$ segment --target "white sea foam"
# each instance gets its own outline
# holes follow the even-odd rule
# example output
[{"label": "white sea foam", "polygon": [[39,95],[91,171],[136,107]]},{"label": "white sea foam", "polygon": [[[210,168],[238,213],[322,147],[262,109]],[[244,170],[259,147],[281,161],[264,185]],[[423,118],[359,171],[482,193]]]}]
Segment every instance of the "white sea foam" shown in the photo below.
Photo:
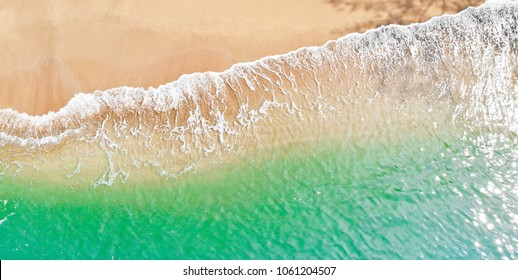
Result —
[{"label": "white sea foam", "polygon": [[[184,75],[174,82],[146,90],[141,88],[121,87],[89,94],[79,93],[61,110],[41,116],[32,116],[9,109],[0,110],[0,150],[12,155],[15,148],[35,149],[59,144],[69,138],[78,143],[95,144],[101,151],[95,155],[105,158],[106,167],[94,185],[111,185],[117,179],[130,177],[126,163],[144,163],[156,169],[159,175],[173,177],[191,169],[200,157],[188,158],[187,154],[214,155],[242,148],[244,135],[259,140],[263,128],[281,129],[285,124],[273,122],[272,116],[282,114],[293,120],[312,122],[311,117],[323,118],[332,115],[354,135],[354,126],[367,119],[376,126],[397,123],[390,117],[395,111],[400,118],[413,110],[424,117],[442,113],[457,125],[466,126],[476,129],[482,127],[518,133],[518,5],[516,1],[489,1],[478,8],[471,8],[459,14],[437,17],[425,23],[406,26],[389,25],[360,34],[351,34],[320,47],[307,47],[282,55],[270,56],[254,62],[237,64],[222,73],[207,72]],[[76,163],[67,174],[74,178],[87,164]],[[174,161],[180,168],[168,170],[168,161]],[[5,165],[14,163],[1,157]],[[28,150],[25,155],[35,152]]]}]

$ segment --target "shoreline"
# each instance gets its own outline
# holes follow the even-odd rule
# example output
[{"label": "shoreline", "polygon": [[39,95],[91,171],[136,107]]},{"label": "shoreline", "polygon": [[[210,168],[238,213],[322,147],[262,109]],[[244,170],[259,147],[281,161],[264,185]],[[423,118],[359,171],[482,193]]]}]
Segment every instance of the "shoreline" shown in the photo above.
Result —
[{"label": "shoreline", "polygon": [[[320,47],[303,48],[288,54],[264,58],[255,62],[238,64],[221,73],[202,73],[183,76],[179,80],[152,90],[121,88],[76,98],[60,112],[40,117],[33,117],[2,111],[7,120],[0,129],[18,139],[0,135],[0,148],[5,156],[0,162],[30,180],[37,173],[49,176],[49,180],[67,180],[75,176],[80,184],[98,186],[136,180],[140,177],[167,178],[198,168],[202,169],[214,161],[221,163],[266,150],[295,144],[306,139],[335,139],[349,143],[396,141],[415,134],[433,138],[435,131],[450,127],[475,131],[495,128],[513,130],[516,116],[508,113],[505,108],[488,111],[495,104],[504,104],[513,98],[515,81],[509,70],[516,62],[509,60],[495,66],[492,57],[512,56],[513,41],[508,38],[505,27],[495,31],[492,20],[473,22],[472,17],[494,18],[499,16],[505,24],[513,16],[515,6],[494,4],[447,17],[441,17],[426,23],[407,26],[389,26],[363,34],[350,35]],[[459,56],[451,52],[458,46],[452,42],[469,44],[469,48]],[[38,141],[44,137],[56,137],[66,133],[72,134],[52,143]],[[469,57],[478,57],[482,52],[486,58],[485,63],[476,63]],[[498,87],[478,91],[480,85],[498,83]],[[437,30],[428,37],[419,36],[431,29]],[[497,70],[503,75],[492,75]],[[490,66],[493,72],[484,71]]]},{"label": "shoreline", "polygon": [[[176,80],[182,75],[195,72],[222,71],[237,63],[256,60],[271,55],[288,52],[306,46],[318,46],[353,31],[361,32],[391,22],[387,12],[362,4],[354,9],[339,1],[322,2],[317,0],[295,1],[245,2],[230,0],[207,5],[204,1],[156,1],[147,9],[140,9],[137,4],[94,2],[89,6],[67,0],[61,0],[50,8],[42,4],[40,8],[19,6],[14,2],[7,3],[3,14],[8,21],[0,31],[4,42],[0,41],[0,57],[5,63],[0,73],[0,108],[8,108],[33,115],[40,115],[61,109],[76,93],[87,92],[124,86],[139,87],[158,86]],[[440,14],[457,12],[460,6],[469,4],[459,0],[440,10],[434,3],[416,20],[423,20]],[[389,11],[401,13],[408,9],[423,9],[428,5],[422,0],[414,1],[412,7],[401,6],[400,0],[391,0],[383,3]],[[355,29],[339,32],[335,31],[343,27]],[[31,28],[40,31],[35,34]]]}]

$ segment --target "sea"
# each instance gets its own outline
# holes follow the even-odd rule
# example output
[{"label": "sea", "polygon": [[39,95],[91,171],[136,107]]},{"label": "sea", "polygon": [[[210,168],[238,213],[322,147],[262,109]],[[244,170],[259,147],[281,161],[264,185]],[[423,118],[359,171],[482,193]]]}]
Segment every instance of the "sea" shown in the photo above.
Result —
[{"label": "sea", "polygon": [[384,26],[359,34],[355,32],[321,46],[301,48],[286,54],[266,57],[254,62],[236,64],[226,71],[188,74],[171,83],[150,89],[123,87],[91,93],[79,93],[61,110],[36,117],[8,109],[0,109],[0,259],[207,259],[211,260],[286,259],[518,259],[518,1],[489,1],[477,8],[470,8],[454,15],[443,15],[422,23]]}]

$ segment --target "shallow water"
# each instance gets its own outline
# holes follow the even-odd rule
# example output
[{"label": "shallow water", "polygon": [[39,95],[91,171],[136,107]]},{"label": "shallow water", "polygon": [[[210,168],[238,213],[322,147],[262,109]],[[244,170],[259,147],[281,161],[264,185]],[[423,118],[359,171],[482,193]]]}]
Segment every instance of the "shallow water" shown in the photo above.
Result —
[{"label": "shallow water", "polygon": [[285,55],[265,58],[256,62],[236,65],[224,72],[187,75],[167,85],[148,90],[123,87],[93,94],[79,94],[61,111],[43,116],[29,116],[7,109],[0,112],[0,258],[9,259],[343,259],[517,259],[518,242],[518,2],[492,3],[451,16],[443,16],[422,24],[383,27],[363,34],[352,34],[318,47],[301,49]]},{"label": "shallow water", "polygon": [[0,227],[0,259],[49,259],[326,259],[516,259],[518,255],[518,168],[518,142],[516,138],[501,137],[488,133],[467,137],[439,136],[423,141],[410,141],[396,145],[345,146],[341,144],[319,143],[319,147],[301,147],[280,151],[260,162],[249,159],[234,167],[206,176],[199,174],[160,188],[145,186],[87,189],[70,189],[4,185],[0,189],[0,196],[4,201],[1,211],[3,221]]}]

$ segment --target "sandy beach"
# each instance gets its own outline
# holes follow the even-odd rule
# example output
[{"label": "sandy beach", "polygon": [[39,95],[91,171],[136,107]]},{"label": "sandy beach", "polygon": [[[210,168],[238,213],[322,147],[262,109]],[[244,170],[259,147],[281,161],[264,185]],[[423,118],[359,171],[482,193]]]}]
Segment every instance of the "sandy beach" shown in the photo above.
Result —
[{"label": "sandy beach", "polygon": [[[0,0],[0,179],[0,259],[27,260],[242,260],[474,259],[518,259],[518,171],[518,1],[489,1],[475,8],[465,9],[482,1],[378,0],[239,0],[71,1]],[[264,269],[262,276],[327,275],[309,264],[305,273]],[[456,14],[429,18],[444,13]]]},{"label": "sandy beach", "polygon": [[239,62],[252,61],[268,55],[281,54],[306,46],[320,45],[351,32],[362,32],[368,29],[391,23],[405,24],[425,20],[437,15],[456,12],[470,5],[479,5],[482,1],[459,0],[455,1],[406,1],[396,0],[384,1],[296,0],[240,1],[236,0],[204,1],[161,0],[124,2],[120,1],[90,1],[86,4],[68,0],[39,3],[25,1],[3,1],[0,5],[0,62],[0,108],[10,108],[33,115],[39,115],[62,108],[77,92],[87,93],[121,86],[144,87],[155,87],[175,80],[183,74],[210,71],[222,71]]}]

